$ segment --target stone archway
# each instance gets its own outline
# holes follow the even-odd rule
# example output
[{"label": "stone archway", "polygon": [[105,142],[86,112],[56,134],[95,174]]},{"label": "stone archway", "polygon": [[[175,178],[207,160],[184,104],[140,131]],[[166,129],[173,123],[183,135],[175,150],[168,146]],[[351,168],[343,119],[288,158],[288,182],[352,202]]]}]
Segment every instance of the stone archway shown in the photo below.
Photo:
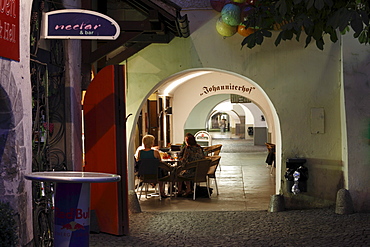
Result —
[{"label": "stone archway", "polygon": [[[169,77],[161,81],[147,93],[146,97],[141,100],[141,107],[146,98],[152,93],[158,90],[158,94],[169,94],[173,99],[172,103],[173,129],[173,134],[172,141],[175,143],[183,141],[183,131],[185,122],[193,108],[202,100],[212,95],[231,93],[239,94],[243,95],[248,93],[248,97],[264,112],[267,119],[270,119],[268,128],[272,130],[271,141],[276,144],[276,174],[276,194],[279,194],[281,187],[281,158],[281,137],[280,122],[276,111],[270,99],[263,89],[254,81],[242,75],[227,71],[216,69],[192,69],[183,71]],[[128,151],[128,162],[132,164],[133,160],[134,150],[129,148]],[[131,133],[129,133],[130,147],[134,141],[135,130],[131,128]],[[132,119],[136,123],[138,119],[140,108],[138,108]],[[208,114],[208,109],[204,109],[204,116]],[[182,81],[176,86],[172,86],[177,81]],[[167,92],[166,90],[169,87],[173,88]],[[205,121],[200,120],[203,125]]]},{"label": "stone archway", "polygon": [[[176,74],[176,76],[169,78],[161,83],[161,85],[167,85],[191,74],[199,73],[199,76],[192,78],[172,89],[171,96],[173,98],[172,105],[173,116],[173,129],[174,127],[173,138],[174,143],[181,142],[183,138],[183,129],[190,113],[197,104],[210,96],[224,94],[237,94],[246,97],[255,103],[262,111],[268,120],[268,128],[271,132],[271,142],[276,144],[276,171],[276,194],[279,194],[281,183],[281,158],[281,134],[279,117],[269,97],[261,87],[254,81],[242,75],[227,71],[216,69],[192,69]],[[207,117],[209,109],[203,108],[197,113],[198,119],[198,123],[204,125],[205,121],[201,116]]]}]

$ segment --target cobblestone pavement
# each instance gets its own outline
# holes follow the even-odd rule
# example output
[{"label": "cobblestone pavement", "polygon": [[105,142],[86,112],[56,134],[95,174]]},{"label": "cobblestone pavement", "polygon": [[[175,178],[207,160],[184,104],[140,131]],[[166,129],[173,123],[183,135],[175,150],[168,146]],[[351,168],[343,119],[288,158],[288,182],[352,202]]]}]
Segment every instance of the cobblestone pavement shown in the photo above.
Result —
[{"label": "cobblestone pavement", "polygon": [[[284,247],[297,246],[301,247],[308,246],[332,246],[339,247],[346,246],[351,247],[370,246],[370,213],[366,214],[336,215],[333,209],[293,210],[274,213],[269,213],[265,205],[266,210],[222,211],[192,211],[188,209],[183,211],[163,211],[162,203],[156,210],[152,211],[147,210],[140,213],[130,215],[130,236],[115,236],[103,233],[90,235],[90,247],[116,247],[123,246],[136,247],[195,246],[220,247],[227,246],[250,247],[269,246]],[[223,139],[219,140],[215,138],[214,143],[223,143],[222,153],[223,159],[227,160],[235,153],[244,153],[267,152],[266,146],[253,146],[253,142],[233,139]],[[234,157],[236,164],[246,163],[238,155]],[[230,200],[230,208],[235,208],[235,204],[236,200]],[[248,194],[247,203],[253,201],[250,194]],[[210,204],[212,208],[217,209],[214,204]],[[223,172],[228,172],[224,165]],[[261,199],[257,199],[258,203],[262,204]],[[266,193],[258,192],[257,196]],[[265,165],[263,159],[262,164],[264,169]],[[225,194],[225,189],[220,189]],[[248,160],[249,166],[252,161]],[[225,195],[221,193],[220,198]]]},{"label": "cobblestone pavement", "polygon": [[296,210],[271,213],[264,211],[203,212],[145,212],[131,215],[130,222],[130,236],[115,236],[102,233],[90,235],[90,246],[107,246],[111,247],[120,246],[225,246],[349,246],[370,246],[370,214],[362,214],[358,213],[347,215],[338,215],[334,213],[334,209],[316,209],[312,210]]}]

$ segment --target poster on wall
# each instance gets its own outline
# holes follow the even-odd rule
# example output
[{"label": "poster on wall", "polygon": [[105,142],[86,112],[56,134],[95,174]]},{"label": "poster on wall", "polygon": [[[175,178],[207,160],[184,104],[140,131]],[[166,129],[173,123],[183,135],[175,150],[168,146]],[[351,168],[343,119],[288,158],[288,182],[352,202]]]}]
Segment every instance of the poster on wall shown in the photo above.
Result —
[{"label": "poster on wall", "polygon": [[0,57],[8,58],[16,61],[20,61],[19,42],[19,0],[14,0],[2,1],[0,0],[0,48],[1,46],[0,53]]}]

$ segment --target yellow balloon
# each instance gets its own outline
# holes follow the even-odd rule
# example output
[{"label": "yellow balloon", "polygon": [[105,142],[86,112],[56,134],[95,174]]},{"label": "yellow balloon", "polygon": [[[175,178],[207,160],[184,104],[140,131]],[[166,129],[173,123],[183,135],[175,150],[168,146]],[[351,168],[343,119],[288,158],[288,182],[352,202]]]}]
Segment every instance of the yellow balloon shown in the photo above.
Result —
[{"label": "yellow balloon", "polygon": [[221,17],[217,20],[216,25],[216,29],[219,34],[225,37],[229,37],[234,35],[237,31],[237,26],[232,26],[228,25],[222,21],[222,17]]},{"label": "yellow balloon", "polygon": [[233,2],[238,3],[245,3],[247,1],[245,0],[233,0]]}]

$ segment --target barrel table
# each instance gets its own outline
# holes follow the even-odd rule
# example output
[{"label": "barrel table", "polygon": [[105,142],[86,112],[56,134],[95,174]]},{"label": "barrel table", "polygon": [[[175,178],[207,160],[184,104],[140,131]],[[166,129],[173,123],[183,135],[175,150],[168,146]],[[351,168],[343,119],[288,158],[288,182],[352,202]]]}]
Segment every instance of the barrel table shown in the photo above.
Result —
[{"label": "barrel table", "polygon": [[90,183],[97,183],[118,182],[121,178],[119,175],[113,174],[93,172],[86,172],[64,171],[62,172],[37,172],[25,175],[25,178],[29,180],[44,182],[52,182],[56,184],[55,193],[54,218],[54,247],[85,247],[89,246],[90,224]]}]

